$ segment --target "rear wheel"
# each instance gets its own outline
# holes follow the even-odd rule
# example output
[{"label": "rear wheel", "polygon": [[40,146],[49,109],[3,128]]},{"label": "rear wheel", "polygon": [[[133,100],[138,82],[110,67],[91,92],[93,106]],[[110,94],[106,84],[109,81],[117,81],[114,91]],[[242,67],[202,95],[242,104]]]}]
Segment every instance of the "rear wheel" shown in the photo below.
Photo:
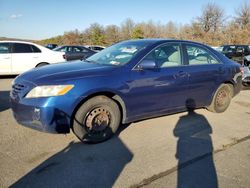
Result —
[{"label": "rear wheel", "polygon": [[90,99],[83,104],[78,110],[75,115],[72,129],[74,133],[81,141],[95,143],[101,142],[106,140],[110,138],[117,130],[120,124],[121,114],[118,106],[115,101],[105,96],[97,96]]},{"label": "rear wheel", "polygon": [[208,110],[212,112],[221,113],[225,111],[228,107],[231,101],[231,99],[233,95],[233,86],[229,84],[222,84],[216,91],[211,104],[207,107]]}]

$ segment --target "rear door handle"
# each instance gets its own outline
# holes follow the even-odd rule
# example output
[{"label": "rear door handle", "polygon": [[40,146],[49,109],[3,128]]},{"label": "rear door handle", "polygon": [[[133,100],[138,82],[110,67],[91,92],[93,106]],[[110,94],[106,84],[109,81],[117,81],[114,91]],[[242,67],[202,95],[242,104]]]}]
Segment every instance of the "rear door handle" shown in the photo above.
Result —
[{"label": "rear door handle", "polygon": [[174,75],[175,78],[182,77],[180,78],[185,77],[190,75],[186,72],[184,71],[183,71],[179,71],[178,73]]},{"label": "rear door handle", "polygon": [[6,57],[3,59],[10,59],[10,57]]}]

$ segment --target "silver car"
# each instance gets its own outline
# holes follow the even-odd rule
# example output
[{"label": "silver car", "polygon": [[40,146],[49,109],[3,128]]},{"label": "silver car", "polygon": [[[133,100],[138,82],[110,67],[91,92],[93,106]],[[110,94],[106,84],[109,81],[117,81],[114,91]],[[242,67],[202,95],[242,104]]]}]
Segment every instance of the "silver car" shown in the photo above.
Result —
[{"label": "silver car", "polygon": [[242,84],[245,86],[250,86],[250,72],[249,67],[245,66],[244,65],[243,69]]}]

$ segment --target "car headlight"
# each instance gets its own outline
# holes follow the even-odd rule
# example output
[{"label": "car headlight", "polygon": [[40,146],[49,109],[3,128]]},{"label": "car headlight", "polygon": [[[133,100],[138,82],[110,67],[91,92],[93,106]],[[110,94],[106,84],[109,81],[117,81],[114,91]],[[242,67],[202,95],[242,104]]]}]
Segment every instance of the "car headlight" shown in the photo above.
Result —
[{"label": "car headlight", "polygon": [[75,85],[48,85],[44,86],[38,86],[32,89],[25,97],[28,98],[36,98],[41,97],[58,96],[63,95],[70,91],[74,86]]}]

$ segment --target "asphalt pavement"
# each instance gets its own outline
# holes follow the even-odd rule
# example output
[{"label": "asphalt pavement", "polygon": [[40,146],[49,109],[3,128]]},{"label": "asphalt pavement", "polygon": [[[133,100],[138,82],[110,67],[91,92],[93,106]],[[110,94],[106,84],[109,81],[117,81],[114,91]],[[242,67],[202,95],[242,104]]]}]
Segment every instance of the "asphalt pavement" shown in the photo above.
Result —
[{"label": "asphalt pavement", "polygon": [[118,134],[106,142],[94,145],[81,143],[72,133],[67,135],[58,135],[43,133],[18,125],[12,116],[8,99],[12,78],[0,78],[0,187],[118,187],[201,187],[250,187],[250,99],[250,90],[244,90],[232,100],[230,107],[226,112],[219,114],[209,112],[204,109],[197,110],[193,113],[186,112],[148,120],[142,121],[121,127]]}]

